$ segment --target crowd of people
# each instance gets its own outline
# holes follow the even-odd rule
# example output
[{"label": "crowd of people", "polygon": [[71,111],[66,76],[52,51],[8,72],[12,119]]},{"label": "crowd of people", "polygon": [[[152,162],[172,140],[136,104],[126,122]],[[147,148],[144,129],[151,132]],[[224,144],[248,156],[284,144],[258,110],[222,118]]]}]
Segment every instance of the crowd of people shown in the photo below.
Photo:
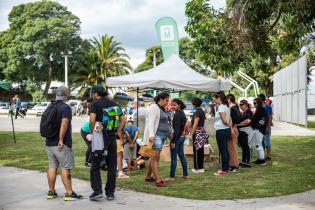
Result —
[{"label": "crowd of people", "polygon": [[[170,99],[170,94],[163,92],[157,95],[149,107],[145,108],[145,125],[142,143],[138,142],[140,133],[134,122],[133,116],[126,118],[120,106],[109,99],[107,91],[101,86],[94,86],[92,90],[92,98],[87,100],[88,116],[81,129],[81,135],[87,146],[85,161],[85,166],[90,167],[90,177],[91,187],[93,191],[88,199],[95,201],[103,197],[102,181],[100,173],[102,169],[107,171],[107,179],[105,187],[105,194],[108,200],[114,200],[116,178],[123,179],[128,179],[131,173],[138,174],[139,167],[145,164],[146,168],[145,182],[152,182],[158,187],[166,187],[168,182],[176,181],[177,155],[182,166],[182,179],[188,179],[188,166],[184,151],[184,142],[189,139],[193,148],[193,164],[192,173],[205,173],[204,162],[205,147],[209,144],[209,136],[205,128],[206,115],[201,106],[203,101],[199,98],[194,98],[191,102],[195,111],[189,120],[184,113],[185,104],[181,99]],[[236,103],[235,96],[231,94],[226,96],[223,92],[214,93],[214,123],[215,135],[220,157],[221,169],[214,173],[215,176],[226,176],[240,171],[240,168],[251,168],[253,163],[259,165],[264,165],[271,160],[271,150],[270,137],[272,121],[272,107],[265,103],[266,97],[262,94],[254,100],[252,108],[246,99]],[[55,184],[58,166],[61,166],[61,177],[66,190],[64,201],[81,199],[83,198],[72,190],[71,179],[71,170],[74,166],[74,160],[72,151],[71,120],[72,116],[70,106],[65,103],[69,93],[67,87],[61,86],[56,90],[56,102],[52,103],[40,121],[49,121],[49,112],[55,111],[54,124],[58,125],[58,129],[51,129],[42,132],[42,122],[41,123],[41,133],[46,139],[46,147],[49,163],[48,176],[49,191],[47,195],[48,199],[57,198]],[[169,176],[163,179],[159,173],[159,161],[163,145],[169,138],[170,155],[171,159]],[[150,150],[152,155],[146,156],[140,152],[140,147]],[[257,151],[257,160],[252,162],[252,149]],[[242,151],[242,156],[240,162],[237,153],[238,145]],[[123,170],[123,160],[127,161],[127,175]],[[58,130],[52,135],[47,135],[51,130]],[[171,109],[166,108],[171,102]]]}]

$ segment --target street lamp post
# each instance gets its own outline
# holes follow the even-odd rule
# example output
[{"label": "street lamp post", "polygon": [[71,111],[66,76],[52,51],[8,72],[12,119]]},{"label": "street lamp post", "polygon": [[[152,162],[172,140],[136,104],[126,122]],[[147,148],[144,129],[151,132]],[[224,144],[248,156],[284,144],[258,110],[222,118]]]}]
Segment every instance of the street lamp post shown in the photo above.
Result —
[{"label": "street lamp post", "polygon": [[[152,53],[153,53],[153,66],[155,69],[156,65],[156,53],[160,53],[160,49],[153,50],[153,49],[149,51]],[[154,90],[154,96],[156,96],[156,90]]]},{"label": "street lamp post", "polygon": [[68,87],[68,57],[71,56],[72,53],[71,52],[67,52],[69,53],[67,54],[63,52],[61,52],[61,53],[65,59],[65,76],[64,74],[65,82],[65,86]]},{"label": "street lamp post", "polygon": [[156,66],[156,54],[154,50],[153,52],[153,63],[154,69]]},{"label": "street lamp post", "polygon": [[68,87],[68,55],[63,56],[65,57],[65,86]]},{"label": "street lamp post", "polygon": [[156,51],[152,49],[150,52],[153,53],[153,66],[155,69],[156,65],[156,53],[160,53],[160,49],[157,49]]}]

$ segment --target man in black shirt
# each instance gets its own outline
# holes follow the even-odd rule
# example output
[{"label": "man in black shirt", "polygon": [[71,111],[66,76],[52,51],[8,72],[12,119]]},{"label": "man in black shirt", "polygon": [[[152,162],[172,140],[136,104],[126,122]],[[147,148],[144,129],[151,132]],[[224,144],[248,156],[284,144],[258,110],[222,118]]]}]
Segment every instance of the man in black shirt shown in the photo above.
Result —
[{"label": "man in black shirt", "polygon": [[[116,180],[117,160],[117,154],[116,133],[119,138],[122,138],[122,129],[125,123],[125,119],[120,109],[119,120],[119,126],[117,130],[117,134],[115,131],[103,131],[104,145],[105,143],[108,153],[106,158],[108,174],[107,175],[107,180],[105,190],[105,194],[108,201],[114,200],[114,196]],[[96,122],[102,122],[103,114],[103,109],[118,106],[117,104],[107,98],[108,94],[102,86],[93,86],[92,91],[94,100],[91,105],[90,110],[90,130],[93,131]],[[90,195],[89,199],[94,201],[99,199],[103,197],[102,192],[102,183],[100,173],[100,168],[101,158],[102,158],[100,154],[92,153],[91,162],[90,176],[91,180],[91,186],[94,192]]]}]

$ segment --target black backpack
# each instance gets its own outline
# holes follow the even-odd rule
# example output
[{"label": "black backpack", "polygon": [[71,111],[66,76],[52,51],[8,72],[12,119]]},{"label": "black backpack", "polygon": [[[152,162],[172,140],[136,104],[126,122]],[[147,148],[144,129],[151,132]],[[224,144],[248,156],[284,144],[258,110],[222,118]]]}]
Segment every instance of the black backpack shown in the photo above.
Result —
[{"label": "black backpack", "polygon": [[46,109],[43,113],[41,118],[40,125],[40,132],[41,136],[47,138],[51,138],[57,135],[58,135],[60,128],[59,128],[60,126],[58,122],[57,121],[57,102],[52,102]]}]

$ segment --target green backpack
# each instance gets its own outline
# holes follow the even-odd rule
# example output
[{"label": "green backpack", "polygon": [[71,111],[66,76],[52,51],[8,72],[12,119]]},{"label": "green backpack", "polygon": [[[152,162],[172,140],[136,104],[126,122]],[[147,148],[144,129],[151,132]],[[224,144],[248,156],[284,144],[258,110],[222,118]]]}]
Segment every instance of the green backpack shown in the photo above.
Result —
[{"label": "green backpack", "polygon": [[117,131],[119,124],[119,116],[121,116],[123,114],[121,108],[118,106],[113,106],[115,107],[105,108],[103,110],[103,118],[102,116],[103,131],[111,132],[113,131]]}]

